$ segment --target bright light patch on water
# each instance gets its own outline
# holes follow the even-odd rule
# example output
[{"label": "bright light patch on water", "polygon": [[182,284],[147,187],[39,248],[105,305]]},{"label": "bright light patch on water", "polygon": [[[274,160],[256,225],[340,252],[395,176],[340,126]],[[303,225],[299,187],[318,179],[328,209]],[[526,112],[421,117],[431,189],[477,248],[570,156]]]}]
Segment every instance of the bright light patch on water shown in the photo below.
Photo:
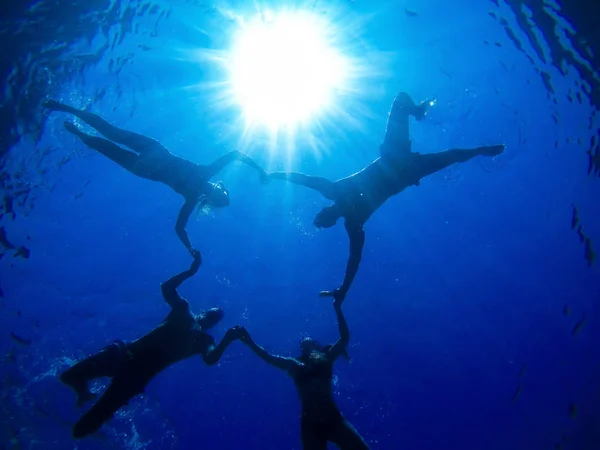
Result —
[{"label": "bright light patch on water", "polygon": [[246,121],[253,125],[259,124],[275,130],[286,127],[292,127],[326,112],[331,105],[336,93],[344,87],[346,76],[351,69],[349,61],[335,45],[333,37],[335,33],[334,25],[314,13],[298,11],[267,12],[239,24],[228,59],[230,81],[235,100],[242,108]]}]

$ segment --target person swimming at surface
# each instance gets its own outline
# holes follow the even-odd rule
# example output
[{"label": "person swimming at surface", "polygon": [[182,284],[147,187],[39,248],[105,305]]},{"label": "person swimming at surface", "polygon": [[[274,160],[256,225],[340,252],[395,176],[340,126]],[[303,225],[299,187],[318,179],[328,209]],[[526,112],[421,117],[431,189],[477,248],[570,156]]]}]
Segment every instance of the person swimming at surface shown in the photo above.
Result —
[{"label": "person swimming at surface", "polygon": [[88,382],[99,377],[111,377],[112,381],[104,393],[91,409],[83,415],[73,428],[73,437],[80,438],[90,435],[98,430],[122,407],[128,404],[131,399],[144,391],[147,384],[158,374],[173,364],[195,355],[201,355],[207,365],[215,365],[231,343],[242,336],[243,329],[239,327],[230,328],[219,344],[215,345],[215,339],[207,332],[223,318],[223,311],[218,308],[211,308],[195,316],[190,310],[188,302],[180,296],[177,290],[181,283],[195,274],[202,262],[197,254],[189,269],[171,278],[161,285],[162,295],[172,310],[160,325],[144,336],[130,343],[116,341],[106,347],[98,353],[75,364],[60,375],[60,381],[69,386],[77,393],[79,406],[97,397],[89,391]]},{"label": "person swimming at surface", "polygon": [[432,154],[423,154],[412,152],[411,141],[409,135],[409,116],[413,115],[419,121],[424,119],[428,107],[435,102],[431,99],[416,105],[407,93],[399,93],[394,100],[388,119],[384,141],[380,148],[380,157],[360,171],[348,177],[335,181],[323,177],[311,176],[294,172],[276,172],[269,174],[270,178],[281,179],[316,190],[335,203],[322,209],[314,219],[314,225],[319,228],[329,228],[334,226],[342,216],[345,220],[345,226],[350,242],[349,258],[347,264],[345,276],[340,287],[331,291],[321,291],[320,296],[330,296],[343,301],[357,273],[361,261],[365,238],[364,225],[374,212],[387,200],[410,186],[418,186],[422,178],[435,173],[453,164],[467,161],[477,156],[496,157],[504,151],[505,145],[484,146],[472,149],[454,149]]},{"label": "person swimming at surface", "polygon": [[[199,252],[192,245],[185,227],[192,213],[197,206],[225,207],[230,204],[229,192],[222,181],[214,182],[209,181],[234,160],[239,160],[258,171],[263,182],[268,180],[266,172],[248,156],[236,151],[229,152],[209,165],[200,165],[174,155],[157,141],[148,137],[115,127],[97,115],[51,100],[46,100],[44,105],[48,110],[69,113],[77,117],[108,139],[101,138],[84,133],[74,123],[66,121],[64,125],[68,131],[81,139],[83,143],[107,157],[131,173],[140,177],[165,184],[184,197],[185,201],[179,212],[175,228],[177,235],[186,248],[194,257]],[[115,144],[114,141],[129,147],[132,151],[127,150]]]},{"label": "person swimming at surface", "polygon": [[334,306],[338,321],[340,337],[334,345],[321,346],[313,338],[304,338],[300,343],[301,355],[295,358],[278,356],[270,353],[260,346],[256,344],[246,329],[242,329],[240,340],[247,345],[262,359],[269,364],[286,371],[290,375],[294,382],[299,395],[302,407],[301,418],[301,440],[303,450],[326,450],[328,441],[334,443],[342,450],[368,450],[368,446],[361,436],[340,411],[334,399],[332,379],[333,375],[333,365],[340,356],[347,355],[346,350],[350,337],[348,325],[342,312],[340,299],[335,299]]}]

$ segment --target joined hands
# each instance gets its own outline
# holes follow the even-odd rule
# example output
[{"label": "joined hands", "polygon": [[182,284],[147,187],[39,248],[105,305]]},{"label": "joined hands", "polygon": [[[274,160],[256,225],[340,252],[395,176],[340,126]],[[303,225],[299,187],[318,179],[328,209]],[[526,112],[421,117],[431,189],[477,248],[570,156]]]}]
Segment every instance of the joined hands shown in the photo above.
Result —
[{"label": "joined hands", "polygon": [[242,326],[237,326],[230,328],[226,333],[225,338],[230,341],[240,340],[245,343],[247,343],[250,337],[249,332]]},{"label": "joined hands", "polygon": [[334,307],[340,307],[345,298],[346,292],[345,292],[338,288],[332,291],[322,291],[318,294],[322,297],[333,297],[334,299]]}]

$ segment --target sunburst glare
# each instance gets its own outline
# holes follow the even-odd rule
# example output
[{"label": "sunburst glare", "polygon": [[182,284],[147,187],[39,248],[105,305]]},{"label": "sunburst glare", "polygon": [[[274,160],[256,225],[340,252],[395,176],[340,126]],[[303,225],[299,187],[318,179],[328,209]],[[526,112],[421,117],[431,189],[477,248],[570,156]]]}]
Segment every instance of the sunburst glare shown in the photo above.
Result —
[{"label": "sunburst glare", "polygon": [[232,91],[248,122],[252,124],[263,124],[272,129],[308,121],[312,117],[326,111],[337,89],[343,87],[346,75],[350,69],[350,62],[335,46],[330,33],[332,27],[322,18],[313,13],[297,11],[284,11],[276,13],[264,14],[242,24],[236,34],[228,62]]},{"label": "sunburst glare", "polygon": [[[205,105],[208,100],[213,107],[213,114],[218,115],[220,132],[238,136],[237,148],[252,152],[252,148],[269,149],[275,163],[281,162],[279,156],[286,156],[289,164],[294,157],[297,147],[310,148],[317,157],[332,147],[332,142],[346,134],[343,129],[361,130],[366,116],[373,116],[365,103],[381,92],[381,80],[386,77],[389,54],[373,49],[362,39],[363,28],[369,17],[357,15],[342,5],[330,4],[318,10],[314,6],[269,8],[254,3],[251,11],[219,9],[220,22],[214,33],[220,48],[193,50],[193,59],[206,67],[210,74],[203,82],[195,86],[202,97],[198,104]],[[240,111],[237,117],[228,116],[229,111]],[[213,36],[212,31],[206,31],[207,36]]]}]

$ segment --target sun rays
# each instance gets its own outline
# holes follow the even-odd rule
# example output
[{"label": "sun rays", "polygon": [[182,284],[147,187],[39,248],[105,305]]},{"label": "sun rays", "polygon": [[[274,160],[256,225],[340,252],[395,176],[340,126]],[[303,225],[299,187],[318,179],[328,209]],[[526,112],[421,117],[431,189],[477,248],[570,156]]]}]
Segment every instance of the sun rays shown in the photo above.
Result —
[{"label": "sun rays", "polygon": [[256,6],[250,11],[221,10],[220,15],[229,26],[219,31],[230,37],[220,48],[194,49],[191,58],[204,67],[210,67],[208,78],[192,88],[201,91],[197,95],[210,99],[211,116],[220,116],[220,125],[230,129],[238,141],[238,148],[244,151],[268,151],[272,159],[286,159],[290,164],[300,147],[303,151],[310,150],[318,158],[345,127],[355,130],[360,127],[361,115],[369,114],[363,103],[375,82],[381,80],[385,70],[385,55],[369,48],[362,38],[362,27],[365,19],[333,7],[319,11],[309,8],[280,7],[276,10]]}]

